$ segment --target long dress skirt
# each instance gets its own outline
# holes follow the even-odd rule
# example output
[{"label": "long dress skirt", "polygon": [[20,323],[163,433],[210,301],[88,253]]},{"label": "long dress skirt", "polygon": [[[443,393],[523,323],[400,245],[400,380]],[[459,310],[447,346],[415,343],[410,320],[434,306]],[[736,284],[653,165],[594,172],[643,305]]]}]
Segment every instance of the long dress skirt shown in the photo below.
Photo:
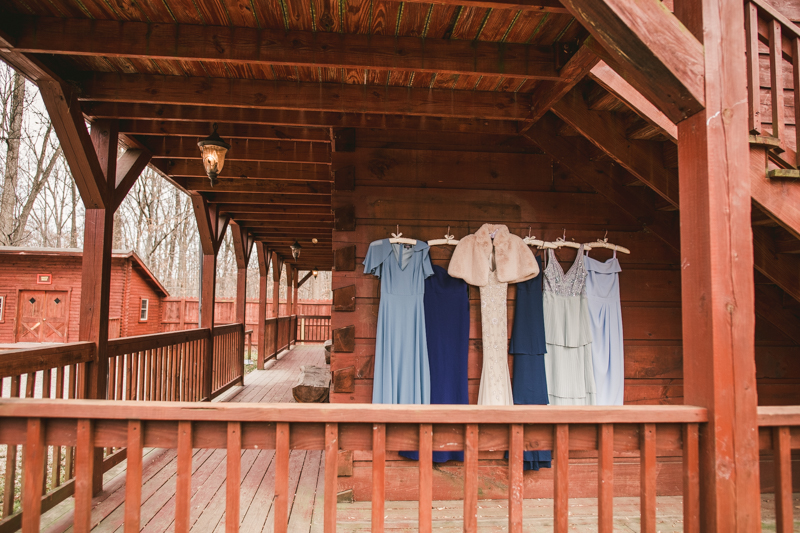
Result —
[{"label": "long dress skirt", "polygon": [[[469,324],[470,316],[467,284],[463,280],[451,277],[444,268],[434,264],[433,269],[434,275],[426,279],[424,301],[427,343],[431,385],[430,404],[468,404],[468,368]],[[463,461],[463,451],[433,452],[433,461],[439,463],[452,460]],[[400,455],[414,460],[418,460],[418,451],[402,451]]]},{"label": "long dress skirt", "polygon": [[[512,391],[515,405],[549,405],[544,357],[546,348],[542,292],[542,272],[535,278],[516,285],[516,296],[515,311],[510,348],[510,353],[514,355]],[[551,451],[547,450],[524,451],[523,470],[537,470],[551,467]],[[541,258],[536,257],[541,271]]]},{"label": "long dress skirt", "polygon": [[621,269],[616,256],[604,262],[586,256],[586,266],[588,273],[586,287],[589,314],[591,318],[592,344],[592,358],[598,405],[623,405],[624,397],[624,357],[622,320],[619,287],[619,273]]}]

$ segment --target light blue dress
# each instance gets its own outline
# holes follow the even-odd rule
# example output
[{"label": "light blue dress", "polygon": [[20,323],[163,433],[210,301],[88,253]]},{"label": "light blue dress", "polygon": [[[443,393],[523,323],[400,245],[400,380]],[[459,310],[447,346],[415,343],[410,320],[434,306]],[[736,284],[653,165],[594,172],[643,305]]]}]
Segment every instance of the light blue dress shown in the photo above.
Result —
[{"label": "light blue dress", "polygon": [[430,374],[426,334],[424,300],[425,279],[434,274],[429,255],[429,246],[423,241],[417,241],[417,245],[391,244],[388,238],[371,243],[363,264],[365,273],[375,275],[381,279],[381,290],[376,339],[373,390],[373,404],[430,404]]},{"label": "light blue dress", "polygon": [[597,405],[623,405],[624,397],[624,362],[623,333],[619,286],[619,273],[621,269],[615,250],[614,257],[602,262],[589,257],[585,257],[585,264],[588,274],[586,282],[586,292],[591,320],[593,369],[595,378]]}]

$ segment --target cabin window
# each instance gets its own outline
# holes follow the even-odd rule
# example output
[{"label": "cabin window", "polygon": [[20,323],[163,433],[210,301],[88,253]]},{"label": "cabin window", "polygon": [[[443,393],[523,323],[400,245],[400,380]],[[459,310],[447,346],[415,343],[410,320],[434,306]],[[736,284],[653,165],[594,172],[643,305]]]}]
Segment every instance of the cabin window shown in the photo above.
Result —
[{"label": "cabin window", "polygon": [[0,296],[0,322],[4,322],[4,310],[5,296],[1,295]]},{"label": "cabin window", "polygon": [[147,321],[148,319],[149,305],[149,299],[143,298],[141,299],[140,316],[140,321]]}]

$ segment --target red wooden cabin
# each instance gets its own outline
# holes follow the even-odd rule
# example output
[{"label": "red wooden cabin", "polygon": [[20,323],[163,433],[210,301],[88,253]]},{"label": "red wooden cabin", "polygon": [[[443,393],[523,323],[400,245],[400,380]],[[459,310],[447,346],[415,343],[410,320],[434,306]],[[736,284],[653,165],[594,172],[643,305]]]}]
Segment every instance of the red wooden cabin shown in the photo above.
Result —
[{"label": "red wooden cabin", "polygon": [[[761,492],[774,494],[777,530],[792,531],[800,421],[800,177],[796,120],[800,104],[800,32],[790,18],[794,3],[762,0],[409,0],[256,0],[243,3],[181,0],[0,2],[0,56],[38,85],[86,207],[79,342],[52,350],[12,354],[3,372],[16,396],[26,374],[59,384],[46,412],[30,399],[0,401],[0,442],[25,445],[25,495],[20,523],[25,531],[39,531],[41,509],[59,498],[41,495],[46,446],[74,448],[75,532],[92,529],[92,501],[107,466],[127,457],[125,530],[141,527],[142,448],[176,448],[175,531],[200,528],[192,514],[192,449],[226,448],[225,529],[239,531],[242,499],[270,502],[274,531],[286,531],[290,506],[290,450],[324,451],[324,473],[319,476],[325,532],[336,530],[338,489],[352,488],[357,499],[371,499],[371,529],[383,532],[386,500],[418,499],[419,530],[431,531],[433,499],[463,498],[464,531],[477,530],[478,498],[508,498],[508,529],[522,532],[524,498],[552,497],[554,531],[568,531],[570,497],[596,497],[598,530],[612,532],[614,495],[639,495],[642,531],[656,531],[658,495],[681,494],[684,531],[751,532],[761,530]],[[441,238],[447,230],[461,238],[488,222],[507,224],[514,233],[587,242],[605,236],[634,252],[622,262],[626,405],[621,407],[370,406],[379,285],[360,266],[370,242],[399,231],[415,239]],[[192,196],[204,258],[198,329],[109,341],[113,212],[147,164]],[[294,342],[296,290],[289,290],[285,316],[265,295],[286,267],[288,289],[297,288],[299,270],[334,269],[331,406],[154,404],[138,402],[210,400],[243,383],[242,352],[246,319],[246,266],[254,247],[259,262],[258,366]],[[239,272],[235,322],[215,326],[216,257],[226,228],[232,228]],[[275,452],[274,483],[260,500],[242,486],[242,449]],[[213,187],[198,156],[197,142],[213,129],[231,143],[223,170]],[[481,369],[480,313],[472,290],[470,372],[473,399]],[[521,474],[525,448],[553,449],[554,469]],[[464,449],[466,461],[434,470],[428,457],[438,449]],[[423,461],[401,461],[395,451],[418,449]],[[435,263],[447,265],[451,251],[440,247],[432,253]],[[299,241],[303,252],[294,258],[289,246]],[[104,459],[101,448],[121,449]]]},{"label": "red wooden cabin", "polygon": [[[79,337],[82,251],[68,249],[0,248],[0,344],[56,342],[76,342]],[[111,297],[109,301],[109,338],[150,334],[161,332],[163,300],[170,296],[165,288],[134,252],[115,251],[112,255],[111,276]]]}]

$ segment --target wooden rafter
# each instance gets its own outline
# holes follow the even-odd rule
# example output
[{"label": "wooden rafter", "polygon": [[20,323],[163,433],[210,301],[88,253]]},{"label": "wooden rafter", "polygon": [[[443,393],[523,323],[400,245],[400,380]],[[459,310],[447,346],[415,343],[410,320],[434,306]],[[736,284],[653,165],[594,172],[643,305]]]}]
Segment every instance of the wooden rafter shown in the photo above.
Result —
[{"label": "wooden rafter", "polygon": [[[243,161],[289,163],[301,163],[326,164],[330,163],[329,143],[318,143],[248,139],[227,139],[231,146],[225,161]],[[199,160],[199,150],[197,144],[197,138],[185,137],[149,136],[138,136],[137,140],[152,152],[153,158],[177,160],[182,159]],[[220,134],[225,135],[224,129]]]},{"label": "wooden rafter", "polygon": [[8,22],[16,36],[16,49],[20,52],[143,59],[283,65],[316,68],[342,68],[380,70],[396,70],[478,76],[508,76],[521,79],[559,80],[562,76],[556,69],[552,49],[548,46],[480,41],[437,39],[388,35],[294,31],[181,24],[151,24],[133,21],[111,21],[38,17],[27,17],[19,21]]},{"label": "wooden rafter", "polygon": [[87,116],[94,118],[115,118],[137,120],[153,120],[175,122],[202,122],[207,128],[212,122],[285,126],[300,126],[334,128],[360,128],[439,132],[471,132],[504,135],[516,135],[518,126],[514,120],[480,120],[473,117],[440,117],[401,115],[380,113],[345,113],[322,111],[242,108],[176,104],[158,104],[115,102],[83,102],[83,108]]},{"label": "wooden rafter", "polygon": [[219,178],[216,184],[212,187],[208,178],[196,178],[175,177],[171,179],[186,190],[216,192],[270,193],[293,194],[314,194],[331,195],[331,186],[330,182],[254,179],[230,178]]},{"label": "wooden rafter", "polygon": [[[315,181],[331,181],[330,169],[328,165],[293,163],[241,161],[227,161],[221,173],[221,178],[232,177],[259,179],[277,179]],[[190,177],[207,177],[199,155],[194,160],[188,159],[183,160],[155,159],[151,163],[154,167],[166,175]]]},{"label": "wooden rafter", "polygon": [[487,120],[523,120],[529,115],[531,107],[529,98],[522,94],[484,91],[461,91],[396,87],[388,86],[382,87],[317,83],[302,83],[240,79],[202,78],[191,77],[96,73],[83,84],[82,100],[93,101],[213,106],[229,108],[323,111],[346,113],[386,113],[407,115],[476,118]]},{"label": "wooden rafter", "polygon": [[230,203],[218,202],[218,207],[221,213],[232,214],[237,216],[241,216],[249,214],[256,215],[265,219],[270,219],[277,216],[281,219],[291,220],[295,217],[305,217],[306,215],[321,216],[326,219],[332,219],[332,212],[330,206],[305,206],[289,207],[281,205],[274,205],[255,203]]},{"label": "wooden rafter", "polygon": [[330,206],[331,200],[330,196],[322,195],[300,194],[260,193],[240,193],[215,192],[206,194],[207,200],[212,203],[237,203],[248,204],[252,202],[289,206],[298,206],[309,205]]},{"label": "wooden rafter", "polygon": [[520,123],[519,133],[524,133],[544,115],[548,110],[568,92],[586,75],[599,60],[595,53],[590,50],[588,43],[584,43],[578,50],[567,62],[561,70],[564,79],[560,81],[541,82],[531,95],[532,108],[528,117]]},{"label": "wooden rafter", "polygon": [[[330,143],[329,129],[322,127],[305,127],[277,126],[262,124],[248,124],[223,122],[218,124],[218,131],[227,139],[249,139],[325,143]],[[145,119],[141,120],[120,120],[120,133],[135,135],[183,137],[204,137],[211,132],[211,124],[206,122],[152,120]]]},{"label": "wooden rafter", "polygon": [[596,40],[593,49],[603,55],[610,56],[611,66],[676,123],[702,110],[705,103],[703,46],[666,7],[663,3],[657,0],[645,0],[634,2],[627,0],[563,0],[564,5],[589,31]]}]

